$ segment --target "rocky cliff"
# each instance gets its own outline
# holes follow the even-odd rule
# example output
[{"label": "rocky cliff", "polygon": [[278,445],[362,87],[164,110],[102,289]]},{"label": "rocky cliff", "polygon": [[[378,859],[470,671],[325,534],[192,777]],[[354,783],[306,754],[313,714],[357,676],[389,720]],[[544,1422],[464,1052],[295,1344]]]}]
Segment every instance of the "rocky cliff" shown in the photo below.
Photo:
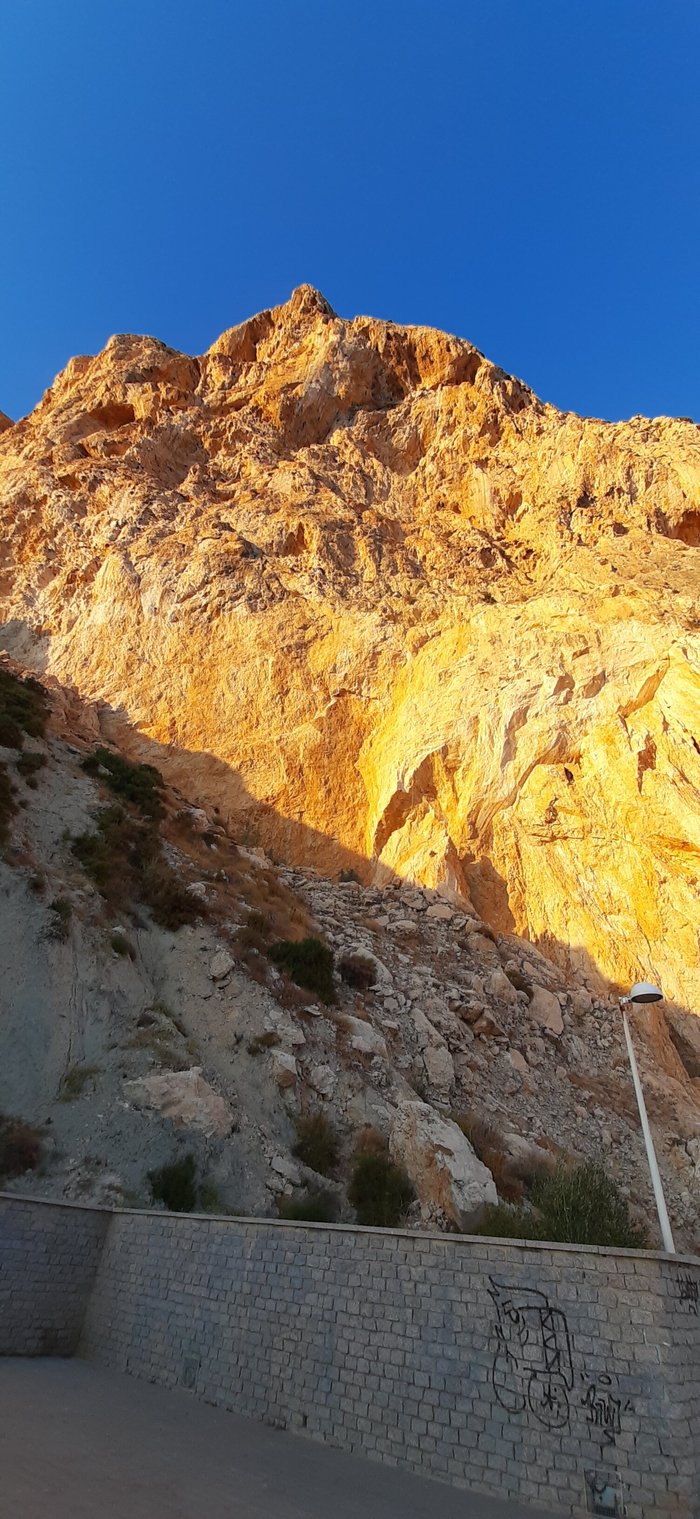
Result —
[{"label": "rocky cliff", "polygon": [[225,333],[202,358],[189,358],[145,337],[115,337],[98,357],[73,359],[33,413],[0,436],[0,644],[36,671],[53,675],[101,707],[102,730],[209,808],[216,805],[237,838],[260,842],[290,864],[315,865],[330,875],[350,866],[369,887],[397,881],[441,888],[500,932],[524,934],[564,965],[621,983],[651,975],[682,1008],[700,1009],[697,885],[700,842],[700,431],[688,420],[638,418],[616,425],[558,412],[463,341],[433,331],[337,317],[317,292],[302,286],[287,303]]},{"label": "rocky cliff", "polygon": [[[199,1209],[266,1215],[287,1204],[303,1211],[322,1189],[324,1216],[355,1220],[354,1167],[364,1144],[406,1169],[415,1194],[407,1216],[412,1225],[468,1229],[488,1201],[519,1198],[558,1159],[601,1159],[657,1239],[649,1179],[616,1002],[595,990],[595,977],[563,971],[525,939],[491,930],[474,911],[428,887],[332,880],[310,868],[276,866],[262,851],[234,841],[216,809],[209,813],[104,742],[111,715],[48,678],[41,688],[0,658],[0,1187],[121,1204],[153,1205],[152,1171],[182,1165],[193,1167]],[[635,1013],[635,1034],[671,1213],[679,1244],[700,1241],[700,1117],[691,1057],[684,1064],[654,1009]],[[319,994],[281,968],[274,945],[312,938],[332,967]]]}]

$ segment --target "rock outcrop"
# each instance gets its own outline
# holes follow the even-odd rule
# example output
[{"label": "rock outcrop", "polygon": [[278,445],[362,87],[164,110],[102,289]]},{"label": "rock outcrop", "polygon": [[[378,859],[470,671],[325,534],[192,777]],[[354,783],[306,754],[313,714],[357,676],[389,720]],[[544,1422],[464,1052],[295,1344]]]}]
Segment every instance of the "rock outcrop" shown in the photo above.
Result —
[{"label": "rock outcrop", "polygon": [[499,930],[525,934],[565,962],[622,983],[650,975],[683,1007],[700,1008],[697,878],[700,846],[700,431],[688,420],[634,418],[616,425],[559,412],[456,337],[361,318],[343,322],[310,287],[300,287],[288,303],[227,332],[200,359],[184,356],[147,337],[117,336],[97,358],[74,358],[33,413],[0,437],[0,645],[105,705],[107,731],[228,822],[289,861],[354,871],[367,881],[408,880],[436,887]]},{"label": "rock outcrop", "polygon": [[497,1193],[491,1173],[477,1157],[468,1141],[455,1123],[442,1117],[428,1103],[412,1101],[400,1104],[392,1127],[390,1143],[392,1156],[405,1167],[420,1199],[424,1221],[430,1223],[441,1217],[462,1231],[468,1231],[478,1223],[486,1205],[498,1203]]}]

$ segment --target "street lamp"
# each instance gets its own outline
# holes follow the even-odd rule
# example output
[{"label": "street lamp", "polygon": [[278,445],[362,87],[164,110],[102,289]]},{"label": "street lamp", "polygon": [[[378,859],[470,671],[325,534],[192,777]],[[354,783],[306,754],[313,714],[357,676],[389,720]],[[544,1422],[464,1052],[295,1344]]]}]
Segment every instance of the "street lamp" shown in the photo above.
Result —
[{"label": "street lamp", "polygon": [[663,993],[659,988],[647,982],[634,984],[628,996],[619,999],[629,1060],[637,1101],[644,1140],[664,1248],[669,1253],[675,1253],[675,1247],[647,1113],[626,1011],[629,1004],[640,1005],[654,1003],[663,1000]]}]

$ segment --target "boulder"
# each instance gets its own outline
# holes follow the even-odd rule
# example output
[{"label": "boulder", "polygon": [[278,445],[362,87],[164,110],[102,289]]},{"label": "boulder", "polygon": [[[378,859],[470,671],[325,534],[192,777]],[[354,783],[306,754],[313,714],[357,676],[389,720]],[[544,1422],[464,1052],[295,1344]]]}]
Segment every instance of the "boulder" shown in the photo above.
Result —
[{"label": "boulder", "polygon": [[302,1181],[301,1171],[295,1161],[290,1157],[279,1154],[273,1157],[271,1163],[272,1170],[285,1181],[289,1183],[293,1186],[300,1186]]},{"label": "boulder", "polygon": [[295,1085],[298,1074],[296,1060],[290,1053],[281,1049],[273,1049],[272,1054],[272,1062],[273,1076],[277,1086],[282,1089],[289,1088]]},{"label": "boulder", "polygon": [[454,1081],[454,1066],[450,1052],[446,1044],[431,1044],[423,1051],[423,1063],[427,1080],[430,1086],[439,1097],[447,1096]]},{"label": "boulder", "polygon": [[396,1110],[390,1133],[390,1151],[393,1159],[406,1169],[420,1201],[423,1221],[427,1222],[445,1216],[460,1230],[465,1231],[476,1224],[485,1205],[497,1203],[497,1193],[491,1172],[478,1158],[465,1136],[455,1123],[442,1117],[429,1105],[420,1101],[403,1102]]},{"label": "boulder", "polygon": [[387,1058],[387,1049],[385,1041],[381,1034],[367,1022],[348,1016],[345,1022],[350,1038],[350,1045],[353,1050],[361,1054]]},{"label": "boulder", "polygon": [[554,1036],[559,1037],[563,1032],[564,1027],[561,1008],[558,997],[554,994],[535,982],[532,988],[532,994],[529,1006],[529,1011],[532,1019]]},{"label": "boulder", "polygon": [[495,962],[499,960],[498,950],[493,941],[481,933],[475,932],[469,934],[467,943],[469,951],[479,956]]},{"label": "boulder", "polygon": [[217,981],[224,979],[235,967],[235,962],[232,956],[226,950],[220,950],[214,955],[210,965],[210,975],[212,980]]},{"label": "boulder", "polygon": [[226,1101],[203,1078],[199,1066],[185,1071],[154,1074],[126,1084],[126,1091],[135,1107],[157,1109],[163,1117],[172,1121],[177,1128],[195,1127],[208,1136],[224,1137],[229,1134],[234,1126],[234,1114]]},{"label": "boulder", "polygon": [[309,1067],[306,1074],[308,1083],[320,1096],[327,1100],[331,1100],[335,1093],[337,1085],[337,1075],[333,1068],[326,1064],[317,1064]]},{"label": "boulder", "polygon": [[451,922],[454,917],[454,913],[452,909],[445,904],[439,903],[434,903],[427,907],[426,914],[429,918],[440,921]]},{"label": "boulder", "polygon": [[488,994],[509,1005],[515,1005],[517,1001],[517,990],[509,978],[500,967],[496,967],[486,979],[485,988]]}]

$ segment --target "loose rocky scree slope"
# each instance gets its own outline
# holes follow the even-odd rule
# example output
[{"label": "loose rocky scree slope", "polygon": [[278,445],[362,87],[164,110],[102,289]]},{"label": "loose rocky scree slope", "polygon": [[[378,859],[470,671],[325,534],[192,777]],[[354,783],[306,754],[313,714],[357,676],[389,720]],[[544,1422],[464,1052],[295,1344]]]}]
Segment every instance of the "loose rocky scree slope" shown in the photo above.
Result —
[{"label": "loose rocky scree slope", "polygon": [[[8,1183],[19,1190],[111,1203],[150,1204],[149,1171],[192,1154],[196,1160],[202,1206],[248,1213],[275,1213],[280,1199],[323,1188],[333,1194],[338,1218],[353,1219],[346,1186],[354,1146],[368,1126],[385,1139],[394,1158],[407,1169],[417,1193],[407,1222],[441,1228],[468,1228],[497,1189],[453,1117],[469,1114],[474,1136],[488,1129],[488,1154],[502,1193],[509,1198],[556,1156],[604,1158],[626,1193],[651,1217],[645,1162],[614,1002],[562,971],[525,940],[491,931],[474,912],[428,888],[328,880],[315,871],[273,865],[263,852],[234,843],[223,824],[166,786],[158,832],[164,857],[192,906],[192,921],[174,931],[158,925],[139,901],[105,902],[76,857],[73,844],[114,801],[107,769],[94,766],[103,737],[100,711],[48,680],[49,721],[45,736],[0,751],[16,801],[0,870],[0,1110],[20,1116],[43,1131],[43,1166]],[[692,1243],[700,1233],[696,1201],[700,1145],[689,1079],[659,1078],[648,1039],[641,1052],[674,1220],[682,1238]],[[336,967],[363,989],[335,974],[337,1002],[327,1006],[280,974],[266,950],[279,935],[296,939],[317,935],[332,949]],[[297,1119],[323,1111],[339,1135],[341,1157],[331,1179],[318,1177],[294,1157]],[[17,762],[29,752],[44,756],[44,765],[24,778]]]}]

